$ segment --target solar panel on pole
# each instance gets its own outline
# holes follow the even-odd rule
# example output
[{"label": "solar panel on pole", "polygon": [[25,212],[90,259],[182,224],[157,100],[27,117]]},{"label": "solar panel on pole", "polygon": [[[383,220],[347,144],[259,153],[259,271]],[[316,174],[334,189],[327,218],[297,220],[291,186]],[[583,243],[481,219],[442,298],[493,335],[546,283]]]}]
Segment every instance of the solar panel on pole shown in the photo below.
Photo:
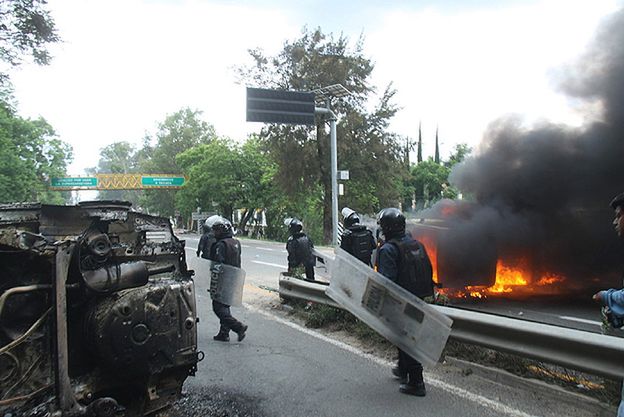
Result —
[{"label": "solar panel on pole", "polygon": [[275,123],[312,125],[315,124],[315,94],[310,92],[299,92],[265,89],[247,87],[247,122]]}]

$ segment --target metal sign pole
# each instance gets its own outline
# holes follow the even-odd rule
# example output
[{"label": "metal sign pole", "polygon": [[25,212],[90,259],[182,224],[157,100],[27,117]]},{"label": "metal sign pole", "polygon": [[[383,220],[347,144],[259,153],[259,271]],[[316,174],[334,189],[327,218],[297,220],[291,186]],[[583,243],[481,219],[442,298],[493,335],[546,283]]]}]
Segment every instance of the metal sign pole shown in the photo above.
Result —
[{"label": "metal sign pole", "polygon": [[332,202],[332,244],[335,246],[338,240],[338,195],[337,172],[337,147],[336,124],[336,117],[332,114],[333,117],[330,120],[330,131],[331,153],[331,168]]}]

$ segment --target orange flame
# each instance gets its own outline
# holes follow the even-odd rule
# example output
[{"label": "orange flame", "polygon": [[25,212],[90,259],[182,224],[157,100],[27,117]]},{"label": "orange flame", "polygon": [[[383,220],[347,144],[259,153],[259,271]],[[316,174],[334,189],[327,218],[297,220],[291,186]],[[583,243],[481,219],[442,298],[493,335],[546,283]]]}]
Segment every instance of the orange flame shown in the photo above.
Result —
[{"label": "orange flame", "polygon": [[424,245],[432,265],[433,273],[433,280],[435,283],[439,283],[439,280],[437,266],[437,249],[435,241],[431,236],[427,235],[418,236],[418,240]]}]

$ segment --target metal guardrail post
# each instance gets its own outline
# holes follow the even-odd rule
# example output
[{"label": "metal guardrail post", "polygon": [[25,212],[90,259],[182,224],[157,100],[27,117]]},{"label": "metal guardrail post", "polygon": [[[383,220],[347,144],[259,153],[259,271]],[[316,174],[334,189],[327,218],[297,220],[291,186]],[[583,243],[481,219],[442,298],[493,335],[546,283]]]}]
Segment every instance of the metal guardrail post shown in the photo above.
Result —
[{"label": "metal guardrail post", "polygon": [[[561,366],[611,378],[620,379],[624,378],[624,339],[572,329],[454,308],[441,306],[433,306],[453,320],[453,324],[450,338],[465,343],[477,345],[518,355]],[[279,292],[281,296],[313,301],[339,308],[342,308],[325,294],[326,285],[317,284],[280,275]]]}]

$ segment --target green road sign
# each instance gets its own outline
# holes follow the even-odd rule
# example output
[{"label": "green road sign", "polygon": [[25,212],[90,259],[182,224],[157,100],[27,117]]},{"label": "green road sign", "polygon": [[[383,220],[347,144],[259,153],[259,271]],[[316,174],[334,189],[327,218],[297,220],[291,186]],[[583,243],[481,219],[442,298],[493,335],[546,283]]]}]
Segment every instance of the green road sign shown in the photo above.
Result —
[{"label": "green road sign", "polygon": [[185,184],[185,177],[174,177],[152,176],[141,176],[141,185],[147,187],[179,187]]},{"label": "green road sign", "polygon": [[72,187],[97,187],[98,182],[97,178],[93,177],[60,177],[56,178],[51,178],[51,187],[57,187],[61,188]]}]

